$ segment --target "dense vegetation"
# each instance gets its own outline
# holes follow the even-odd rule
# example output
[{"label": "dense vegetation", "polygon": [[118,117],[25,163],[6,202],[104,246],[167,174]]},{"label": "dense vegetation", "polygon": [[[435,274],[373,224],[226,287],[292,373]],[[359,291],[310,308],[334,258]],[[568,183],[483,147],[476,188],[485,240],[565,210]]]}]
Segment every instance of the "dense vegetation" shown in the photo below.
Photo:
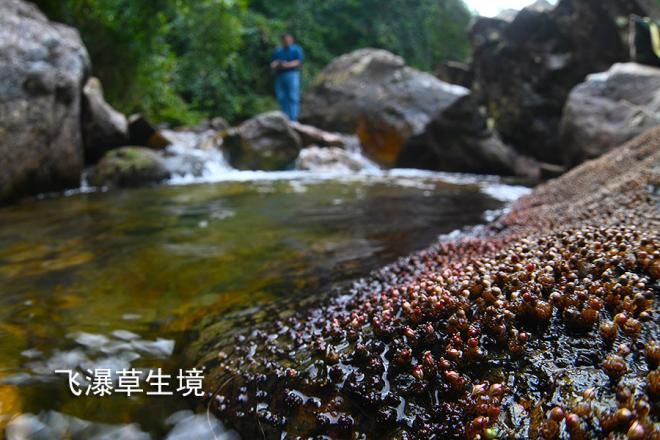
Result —
[{"label": "dense vegetation", "polygon": [[202,117],[219,115],[234,121],[274,106],[271,74],[266,63],[282,31],[289,30],[295,34],[306,51],[307,58],[304,81],[308,82],[318,70],[335,56],[360,47],[378,47],[387,49],[405,57],[410,64],[429,71],[446,59],[464,59],[468,53],[465,30],[471,15],[461,0],[288,0],[35,0],[48,17],[78,27],[90,52],[95,74],[104,82],[108,101],[126,113],[141,111],[154,120],[178,123],[192,122]]}]

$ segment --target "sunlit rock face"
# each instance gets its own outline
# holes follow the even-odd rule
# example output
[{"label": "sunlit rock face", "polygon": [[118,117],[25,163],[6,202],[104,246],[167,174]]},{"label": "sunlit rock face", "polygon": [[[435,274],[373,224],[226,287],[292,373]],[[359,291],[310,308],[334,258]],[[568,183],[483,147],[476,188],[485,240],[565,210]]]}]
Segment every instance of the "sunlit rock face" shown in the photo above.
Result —
[{"label": "sunlit rock face", "polygon": [[435,114],[441,111],[469,92],[466,88],[445,83],[431,75],[406,66],[403,59],[387,51],[376,49],[361,49],[337,58],[323,69],[303,98],[301,120],[322,129],[357,134],[368,157],[384,166],[393,166],[406,140],[413,135],[420,133]]},{"label": "sunlit rock face", "polygon": [[33,5],[19,0],[7,0],[0,2],[0,113],[0,201],[23,195],[77,186],[84,163],[80,122],[81,116],[81,92],[89,74],[90,64],[87,52],[76,30],[63,25],[51,22]]},{"label": "sunlit rock face", "polygon": [[657,193],[660,130],[656,129],[596,160],[588,162],[515,203],[512,211],[475,237],[444,241],[373,273],[318,304],[279,313],[237,334],[234,340],[200,327],[200,340],[190,347],[207,371],[207,396],[212,410],[247,438],[264,438],[329,436],[335,438],[602,438],[626,434],[637,439],[657,437],[657,415],[650,409],[658,395],[659,331],[655,304],[660,276],[660,242],[658,238]]}]

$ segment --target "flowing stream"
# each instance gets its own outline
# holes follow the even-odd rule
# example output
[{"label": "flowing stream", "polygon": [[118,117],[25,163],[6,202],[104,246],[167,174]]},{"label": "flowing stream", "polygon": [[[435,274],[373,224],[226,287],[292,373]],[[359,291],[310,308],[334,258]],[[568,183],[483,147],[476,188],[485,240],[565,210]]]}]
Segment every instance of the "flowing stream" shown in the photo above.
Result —
[{"label": "flowing stream", "polygon": [[[27,201],[0,210],[0,428],[10,438],[211,438],[209,425],[226,437],[219,422],[208,418],[196,401],[179,396],[71,395],[66,376],[53,371],[68,368],[82,373],[88,369],[160,368],[170,373],[193,364],[182,356],[196,322],[207,316],[226,317],[229,326],[241,324],[240,316],[258,317],[275,308],[295,307],[298,301],[318,295],[433,242],[440,235],[483,222],[527,189],[498,183],[495,179],[400,170],[387,173],[376,171],[344,176],[298,172],[270,173],[237,172],[220,169],[225,174],[215,182],[107,192],[87,192]],[[171,183],[191,182],[180,178]]]}]

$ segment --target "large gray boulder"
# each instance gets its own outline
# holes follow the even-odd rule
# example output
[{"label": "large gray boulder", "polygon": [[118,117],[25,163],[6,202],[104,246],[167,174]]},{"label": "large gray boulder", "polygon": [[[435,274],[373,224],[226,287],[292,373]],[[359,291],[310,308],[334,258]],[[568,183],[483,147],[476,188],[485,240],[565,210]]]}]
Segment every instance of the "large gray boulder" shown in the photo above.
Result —
[{"label": "large gray boulder", "polygon": [[468,93],[468,89],[443,82],[431,75],[406,66],[402,58],[383,50],[366,48],[338,57],[326,66],[315,80],[312,87],[304,94],[301,112],[301,121],[328,130],[357,134],[367,156],[385,166],[393,166],[407,138],[421,133],[434,116]]},{"label": "large gray boulder", "polygon": [[614,65],[609,71],[588,76],[588,80],[573,89],[566,104],[561,125],[561,143],[567,165],[573,166],[601,155],[637,136],[648,129],[660,124],[660,69],[632,63]]},{"label": "large gray boulder", "polygon": [[282,112],[267,112],[246,121],[239,126],[225,132],[223,146],[228,154],[230,164],[238,169],[257,170],[283,170],[292,167],[302,147],[301,137],[290,125],[287,117]]},{"label": "large gray boulder", "polygon": [[572,88],[583,81],[588,74],[605,70],[615,63],[629,60],[629,52],[619,23],[625,23],[629,14],[645,14],[645,9],[635,0],[561,0],[555,8],[530,8],[520,11],[512,21],[486,18],[478,18],[469,33],[473,50],[474,89],[482,97],[502,139],[522,153],[547,162],[561,163],[559,151],[559,128],[563,108]]},{"label": "large gray boulder", "polygon": [[474,96],[469,95],[462,98],[439,114],[430,122],[422,133],[411,138],[407,141],[397,161],[397,167],[414,168],[456,172],[508,175],[519,175],[536,179],[540,178],[540,164],[534,160],[520,155],[512,148],[504,144],[496,134],[489,129],[485,113]]},{"label": "large gray boulder", "polygon": [[132,187],[158,183],[171,176],[166,163],[160,153],[148,148],[132,146],[126,146],[107,152],[94,168],[90,176],[90,183],[95,186],[122,187]]},{"label": "large gray boulder", "polygon": [[50,21],[33,5],[19,0],[1,0],[0,5],[0,167],[0,201],[5,201],[19,196],[77,186],[84,163],[81,130],[81,91],[89,76],[90,64],[88,54],[76,30]]},{"label": "large gray boulder", "polygon": [[96,163],[108,150],[128,144],[128,125],[127,118],[121,113],[117,111],[105,101],[101,83],[97,78],[91,77],[83,88],[82,111],[82,127],[85,161],[88,164]]}]

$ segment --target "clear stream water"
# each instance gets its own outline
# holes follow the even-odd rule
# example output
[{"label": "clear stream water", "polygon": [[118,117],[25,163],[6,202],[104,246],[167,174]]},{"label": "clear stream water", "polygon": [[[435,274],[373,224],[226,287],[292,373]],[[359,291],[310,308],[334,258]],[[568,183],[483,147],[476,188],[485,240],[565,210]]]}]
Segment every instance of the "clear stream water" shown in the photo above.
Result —
[{"label": "clear stream water", "polygon": [[192,367],[193,361],[182,356],[196,322],[208,315],[226,317],[229,327],[234,316],[254,315],[292,300],[317,295],[333,286],[365,275],[371,270],[428,245],[441,234],[479,223],[527,190],[490,179],[400,170],[344,176],[303,173],[227,173],[221,182],[106,192],[83,193],[32,200],[0,209],[0,430],[9,438],[213,438],[210,426],[219,438],[228,435],[217,421],[206,417],[203,406],[178,396],[72,396],[65,376],[52,373],[57,369],[121,368],[162,368],[167,372]]}]

